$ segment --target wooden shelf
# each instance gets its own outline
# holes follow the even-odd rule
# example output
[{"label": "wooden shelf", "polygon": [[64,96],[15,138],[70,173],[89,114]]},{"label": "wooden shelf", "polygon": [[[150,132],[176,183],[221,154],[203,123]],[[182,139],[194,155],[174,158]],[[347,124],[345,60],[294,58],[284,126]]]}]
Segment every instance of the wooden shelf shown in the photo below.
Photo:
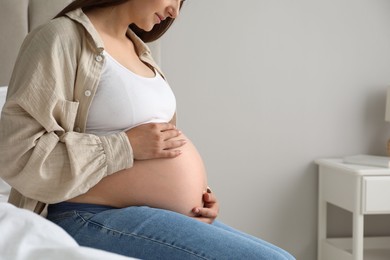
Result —
[{"label": "wooden shelf", "polygon": [[[326,257],[326,259],[343,260],[353,260],[352,251],[352,238],[328,238],[323,243],[324,254]],[[390,260],[390,237],[364,237],[364,260]]]}]

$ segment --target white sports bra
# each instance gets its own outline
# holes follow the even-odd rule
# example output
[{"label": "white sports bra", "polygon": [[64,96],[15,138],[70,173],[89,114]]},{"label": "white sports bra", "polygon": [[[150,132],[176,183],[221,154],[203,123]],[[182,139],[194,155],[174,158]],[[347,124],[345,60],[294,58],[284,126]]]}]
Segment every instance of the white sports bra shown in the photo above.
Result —
[{"label": "white sports bra", "polygon": [[134,73],[122,65],[106,52],[103,52],[105,60],[101,77],[97,90],[91,105],[87,119],[86,128],[86,132],[98,135],[106,135],[126,130],[145,123],[154,122],[169,122],[172,118],[176,109],[176,102],[175,97],[170,87],[156,70],[153,78],[143,77]]}]

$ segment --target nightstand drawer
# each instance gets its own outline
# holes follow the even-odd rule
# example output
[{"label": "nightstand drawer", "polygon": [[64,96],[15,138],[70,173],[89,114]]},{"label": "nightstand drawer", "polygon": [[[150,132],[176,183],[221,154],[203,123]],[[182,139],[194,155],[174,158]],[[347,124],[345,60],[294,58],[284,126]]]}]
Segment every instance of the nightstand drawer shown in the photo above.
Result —
[{"label": "nightstand drawer", "polygon": [[363,177],[363,190],[362,199],[363,213],[380,214],[386,214],[390,213],[390,176],[371,176],[369,177]]}]

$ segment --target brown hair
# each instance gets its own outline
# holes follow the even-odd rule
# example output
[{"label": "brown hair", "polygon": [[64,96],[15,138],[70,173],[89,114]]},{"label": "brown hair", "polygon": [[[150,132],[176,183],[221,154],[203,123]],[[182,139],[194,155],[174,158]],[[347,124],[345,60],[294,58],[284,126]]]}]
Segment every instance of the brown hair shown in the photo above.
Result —
[{"label": "brown hair", "polygon": [[[126,2],[131,0],[75,0],[67,6],[53,18],[57,18],[63,16],[67,13],[76,9],[81,8],[85,11],[91,10],[95,8],[99,8],[119,5]],[[159,24],[156,24],[151,31],[145,31],[141,29],[134,24],[129,25],[129,28],[133,31],[145,42],[151,42],[156,40],[160,38],[169,28],[172,24],[175,19],[168,17]],[[184,1],[184,0],[182,0],[180,4],[180,10],[182,6]]]}]

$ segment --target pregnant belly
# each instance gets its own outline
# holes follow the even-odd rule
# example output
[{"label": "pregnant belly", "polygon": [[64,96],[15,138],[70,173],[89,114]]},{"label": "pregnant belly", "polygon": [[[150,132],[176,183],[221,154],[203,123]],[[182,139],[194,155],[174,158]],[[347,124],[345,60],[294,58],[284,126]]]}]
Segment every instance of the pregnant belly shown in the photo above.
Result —
[{"label": "pregnant belly", "polygon": [[181,148],[182,154],[176,158],[135,161],[133,167],[118,172],[104,178],[95,186],[86,193],[70,200],[74,202],[93,203],[108,205],[116,207],[139,206],[147,206],[166,209],[178,212],[187,215],[192,216],[191,210],[195,207],[203,206],[202,195],[207,187],[207,177],[203,162],[195,146],[182,134],[179,139],[186,138],[188,142]]}]

